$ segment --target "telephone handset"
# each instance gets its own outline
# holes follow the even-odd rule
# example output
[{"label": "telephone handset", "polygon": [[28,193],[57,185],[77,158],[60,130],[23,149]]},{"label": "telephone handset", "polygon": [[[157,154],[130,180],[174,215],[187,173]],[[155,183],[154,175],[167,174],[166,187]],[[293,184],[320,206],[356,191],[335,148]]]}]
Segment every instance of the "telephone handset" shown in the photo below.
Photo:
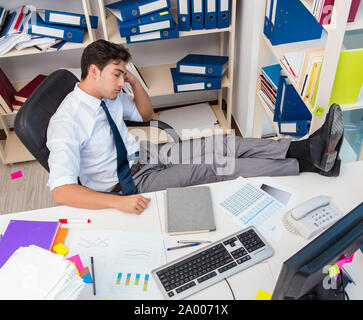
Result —
[{"label": "telephone handset", "polygon": [[334,206],[330,201],[329,197],[325,196],[319,196],[310,199],[286,213],[283,219],[284,224],[287,230],[295,234],[299,234],[305,238],[308,239],[312,237],[324,229],[325,229],[342,217],[341,211]]}]

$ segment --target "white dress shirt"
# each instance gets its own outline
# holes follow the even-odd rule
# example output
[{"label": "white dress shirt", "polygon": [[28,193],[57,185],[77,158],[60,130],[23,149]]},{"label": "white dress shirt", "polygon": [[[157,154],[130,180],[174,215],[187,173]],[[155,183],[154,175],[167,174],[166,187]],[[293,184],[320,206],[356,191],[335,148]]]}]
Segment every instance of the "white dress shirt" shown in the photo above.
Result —
[{"label": "white dress shirt", "polygon": [[[50,170],[48,185],[51,191],[58,186],[69,184],[78,184],[78,176],[82,185],[97,191],[111,191],[118,182],[117,171],[117,157],[113,134],[105,113],[101,106],[101,100],[89,95],[80,89],[77,82],[73,91],[68,94],[50,120],[47,132],[47,146],[50,151],[48,163]],[[140,146],[129,132],[123,120],[124,118],[134,121],[143,121],[141,116],[137,109],[132,96],[120,92],[115,100],[104,99],[110,113],[120,132],[129,156],[140,150]],[[128,164],[133,165],[133,159]]]}]

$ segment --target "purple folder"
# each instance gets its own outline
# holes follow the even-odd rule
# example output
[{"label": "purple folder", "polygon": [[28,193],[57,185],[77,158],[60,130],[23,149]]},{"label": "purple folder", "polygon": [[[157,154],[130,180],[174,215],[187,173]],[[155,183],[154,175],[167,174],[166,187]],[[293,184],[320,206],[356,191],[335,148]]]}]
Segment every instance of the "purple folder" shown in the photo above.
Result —
[{"label": "purple folder", "polygon": [[10,221],[4,233],[0,242],[0,269],[14,252],[20,247],[25,247],[31,245],[35,245],[50,251],[53,242],[61,223],[52,221],[38,221],[16,220],[10,220]]}]

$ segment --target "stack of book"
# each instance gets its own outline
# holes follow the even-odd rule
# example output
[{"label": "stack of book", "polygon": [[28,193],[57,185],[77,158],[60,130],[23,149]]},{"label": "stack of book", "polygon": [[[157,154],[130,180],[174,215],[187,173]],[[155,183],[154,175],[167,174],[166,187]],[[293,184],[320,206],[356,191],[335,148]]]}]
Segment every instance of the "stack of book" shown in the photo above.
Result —
[{"label": "stack of book", "polygon": [[228,56],[222,56],[198,54],[189,54],[179,61],[177,63],[176,68],[172,68],[170,69],[173,81],[174,89],[174,93],[181,92],[209,90],[214,90],[221,89],[222,77],[224,73],[228,68]]},{"label": "stack of book", "polygon": [[[331,23],[331,19],[334,6],[335,2],[335,0],[313,0],[312,4],[311,11],[314,16],[321,26],[322,25],[327,25]],[[361,0],[352,0],[349,14],[347,22],[350,23],[355,21],[356,16]]]},{"label": "stack of book", "polygon": [[[41,51],[51,47],[58,49],[68,41],[75,42],[83,42],[84,33],[87,26],[85,16],[81,14],[43,9],[38,11],[33,5],[24,5],[16,9],[10,10],[0,7],[0,54],[4,54],[14,48],[20,50],[25,48],[34,46]],[[98,20],[98,16],[90,16],[91,28],[97,28]]]},{"label": "stack of book", "polygon": [[18,111],[23,104],[32,93],[46,77],[46,75],[40,74],[38,75],[18,91],[14,88],[12,84],[6,75],[0,67],[0,114],[11,113],[15,111]]},{"label": "stack of book", "polygon": [[116,18],[121,38],[122,37],[126,37],[127,43],[131,43],[166,39],[177,38],[179,37],[179,30],[178,26],[174,21],[173,17],[169,10],[170,6],[170,0],[145,0],[141,3],[135,0],[123,0],[105,6]]},{"label": "stack of book", "polygon": [[274,113],[276,103],[277,91],[278,87],[281,68],[279,64],[274,65],[262,67],[260,77],[260,92],[259,90],[260,95],[263,99],[270,110]]}]

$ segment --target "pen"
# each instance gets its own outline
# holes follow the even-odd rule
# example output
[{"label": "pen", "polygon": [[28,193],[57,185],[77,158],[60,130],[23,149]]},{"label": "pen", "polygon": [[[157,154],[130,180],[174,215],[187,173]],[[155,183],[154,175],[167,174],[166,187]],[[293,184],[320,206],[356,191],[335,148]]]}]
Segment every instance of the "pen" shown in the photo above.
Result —
[{"label": "pen", "polygon": [[192,243],[179,246],[167,248],[167,252],[168,251],[181,248],[196,246],[200,244],[199,242],[194,242],[196,243]]},{"label": "pen", "polygon": [[95,279],[94,264],[94,260],[92,256],[91,257],[91,268],[92,272],[93,284],[93,294],[96,295],[96,288]]},{"label": "pen", "polygon": [[89,223],[92,221],[89,219],[59,219],[59,222],[63,224],[74,223]]},{"label": "pen", "polygon": [[285,60],[288,66],[294,77],[296,77],[296,75],[290,65],[287,59],[286,58],[285,56]]},{"label": "pen", "polygon": [[343,268],[341,268],[345,276],[347,277],[349,282],[354,284],[355,286],[356,284],[348,272],[342,267]]},{"label": "pen", "polygon": [[178,240],[177,242],[181,244],[196,243],[210,243],[213,241],[201,240]]}]

